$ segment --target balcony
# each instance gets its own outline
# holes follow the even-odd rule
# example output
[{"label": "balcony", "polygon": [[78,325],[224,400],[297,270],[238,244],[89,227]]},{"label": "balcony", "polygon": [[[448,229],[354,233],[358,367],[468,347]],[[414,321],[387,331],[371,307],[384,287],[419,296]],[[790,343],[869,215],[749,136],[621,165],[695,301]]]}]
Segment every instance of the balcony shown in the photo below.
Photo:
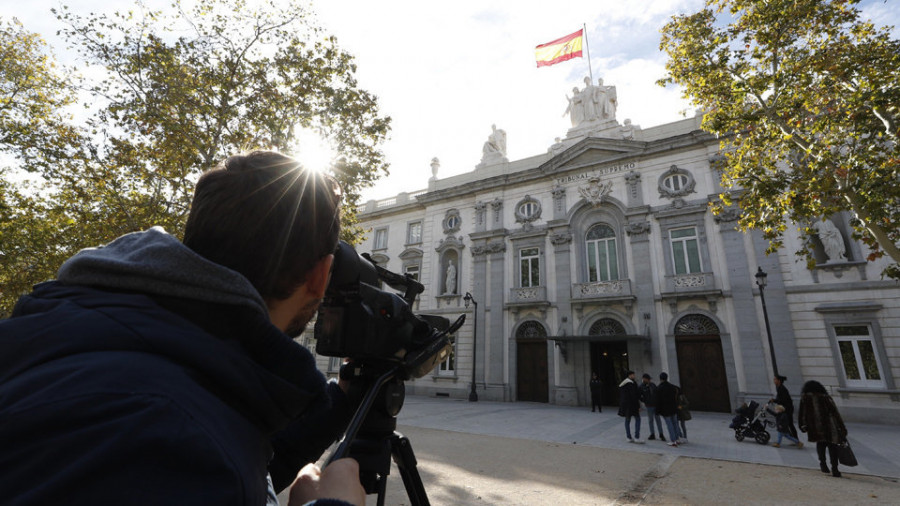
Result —
[{"label": "balcony", "polygon": [[668,294],[695,294],[702,295],[716,291],[714,274],[709,271],[704,273],[698,273],[671,275],[665,277],[665,292]]},{"label": "balcony", "polygon": [[534,287],[529,287],[511,288],[509,294],[508,305],[513,306],[540,305],[544,305],[548,304],[547,295],[547,291],[545,286],[538,286]]},{"label": "balcony", "polygon": [[576,283],[572,285],[572,295],[571,302],[576,314],[580,318],[585,307],[594,304],[622,304],[625,308],[626,313],[631,316],[633,305],[636,298],[633,294],[630,279],[625,279],[617,280],[596,282]]},{"label": "balcony", "polygon": [[596,282],[580,283],[574,284],[572,290],[572,299],[583,301],[599,301],[629,299],[633,298],[630,279]]}]

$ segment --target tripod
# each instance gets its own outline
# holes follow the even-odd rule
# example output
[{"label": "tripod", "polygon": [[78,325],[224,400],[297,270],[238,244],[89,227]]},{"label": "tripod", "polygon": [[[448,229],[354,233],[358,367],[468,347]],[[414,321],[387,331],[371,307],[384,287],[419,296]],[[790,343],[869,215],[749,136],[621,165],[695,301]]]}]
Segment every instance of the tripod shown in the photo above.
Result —
[{"label": "tripod", "polygon": [[[339,458],[348,457],[354,458],[360,465],[360,480],[367,494],[377,493],[377,506],[384,506],[387,479],[391,469],[391,456],[398,468],[412,506],[430,506],[427,495],[417,468],[417,462],[413,452],[410,440],[396,431],[396,416],[400,411],[405,395],[405,387],[403,381],[398,377],[399,367],[393,367],[377,379],[367,392],[338,447],[328,459],[326,465]],[[350,381],[352,389],[358,379]],[[380,401],[376,406],[376,400]]]}]

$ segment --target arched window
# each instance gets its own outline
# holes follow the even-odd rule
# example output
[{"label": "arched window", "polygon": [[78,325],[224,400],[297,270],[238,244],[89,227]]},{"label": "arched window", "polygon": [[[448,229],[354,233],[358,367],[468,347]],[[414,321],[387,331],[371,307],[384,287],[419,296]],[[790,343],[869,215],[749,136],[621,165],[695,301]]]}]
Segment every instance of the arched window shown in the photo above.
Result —
[{"label": "arched window", "polygon": [[607,281],[619,279],[615,231],[611,227],[605,224],[596,224],[587,231],[586,240],[588,275],[588,282]]},{"label": "arched window", "polygon": [[675,336],[686,335],[719,335],[719,329],[715,322],[707,316],[696,314],[683,316],[676,324],[675,329]]},{"label": "arched window", "polygon": [[541,323],[532,320],[524,322],[520,325],[516,332],[517,339],[535,339],[547,337],[546,329],[544,327]]},{"label": "arched window", "polygon": [[602,318],[591,325],[591,326],[588,332],[589,335],[610,336],[618,336],[625,335],[626,333],[625,329],[621,323],[611,318]]}]

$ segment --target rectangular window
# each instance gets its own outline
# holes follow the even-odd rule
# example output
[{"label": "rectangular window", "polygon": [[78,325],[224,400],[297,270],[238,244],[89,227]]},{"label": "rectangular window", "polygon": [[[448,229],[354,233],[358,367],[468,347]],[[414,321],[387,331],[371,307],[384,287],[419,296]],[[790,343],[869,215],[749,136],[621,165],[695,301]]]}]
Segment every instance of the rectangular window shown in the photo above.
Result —
[{"label": "rectangular window", "polygon": [[675,274],[685,274],[701,272],[701,266],[697,234],[695,226],[689,228],[670,230],[670,239],[672,247]]},{"label": "rectangular window", "polygon": [[868,326],[864,325],[854,325],[850,326],[834,326],[847,386],[869,388],[886,388],[881,369],[878,356]]},{"label": "rectangular window", "polygon": [[521,287],[533,287],[540,286],[539,248],[525,248],[520,251],[520,279]]},{"label": "rectangular window", "polygon": [[407,238],[407,244],[418,244],[422,242],[422,222],[420,221],[408,223]]},{"label": "rectangular window", "polygon": [[455,376],[456,374],[455,368],[456,348],[456,340],[454,336],[450,352],[447,358],[439,365],[438,370],[438,375],[447,376]]},{"label": "rectangular window", "polygon": [[342,364],[342,357],[329,357],[328,368],[328,372],[338,373]]},{"label": "rectangular window", "polygon": [[374,250],[385,249],[387,248],[387,240],[388,228],[380,228],[375,231],[375,236],[373,248]]},{"label": "rectangular window", "polygon": [[619,279],[617,260],[616,241],[614,237],[608,239],[594,240],[587,242],[588,264],[588,282],[609,281]]},{"label": "rectangular window", "polygon": [[414,280],[417,281],[419,280],[419,276],[420,268],[418,264],[407,265],[404,269],[404,273],[408,275]]}]

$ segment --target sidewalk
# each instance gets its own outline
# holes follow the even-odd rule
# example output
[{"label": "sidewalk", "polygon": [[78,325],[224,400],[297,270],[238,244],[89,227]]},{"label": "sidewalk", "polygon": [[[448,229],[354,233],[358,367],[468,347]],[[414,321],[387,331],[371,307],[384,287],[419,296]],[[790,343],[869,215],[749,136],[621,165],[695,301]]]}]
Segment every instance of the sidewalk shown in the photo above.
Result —
[{"label": "sidewalk", "polygon": [[[729,427],[733,414],[692,412],[693,419],[687,422],[688,444],[674,448],[658,440],[640,444],[628,443],[625,438],[623,419],[616,414],[616,408],[610,407],[599,413],[592,413],[587,407],[565,407],[536,403],[469,402],[465,400],[414,396],[408,396],[398,417],[398,426],[408,426],[482,435],[489,435],[565,444],[571,444],[639,452],[812,469],[818,470],[818,461],[814,444],[798,449],[792,445],[775,448],[747,439],[738,443]],[[848,437],[859,462],[859,466],[842,470],[850,473],[900,479],[900,437],[897,426],[848,423]],[[647,417],[642,416],[641,437],[644,441],[649,435]],[[776,436],[774,429],[770,428],[773,443]],[[806,445],[805,434],[800,433],[801,439]]]}]

